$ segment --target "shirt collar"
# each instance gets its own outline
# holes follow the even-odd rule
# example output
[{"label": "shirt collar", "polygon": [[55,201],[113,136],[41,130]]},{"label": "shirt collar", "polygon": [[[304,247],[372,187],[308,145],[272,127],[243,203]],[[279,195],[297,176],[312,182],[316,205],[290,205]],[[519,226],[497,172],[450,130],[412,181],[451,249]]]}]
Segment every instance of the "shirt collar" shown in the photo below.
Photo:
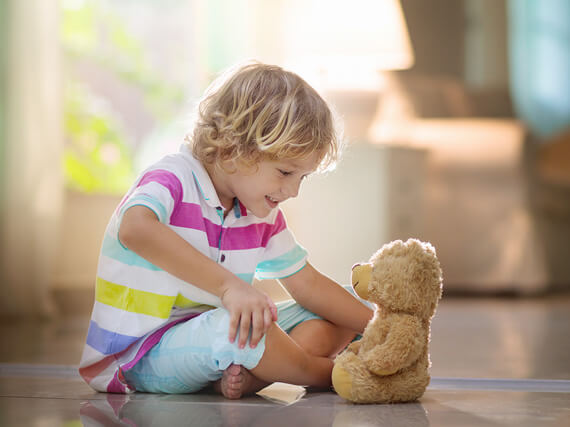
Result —
[{"label": "shirt collar", "polygon": [[[190,164],[194,179],[204,199],[208,205],[214,208],[220,208],[222,206],[212,181],[207,171],[201,162],[193,156],[190,147],[186,144],[181,144],[180,151],[185,157]],[[238,200],[236,198],[234,206],[234,212],[237,218],[247,215],[247,210],[243,204]]]}]

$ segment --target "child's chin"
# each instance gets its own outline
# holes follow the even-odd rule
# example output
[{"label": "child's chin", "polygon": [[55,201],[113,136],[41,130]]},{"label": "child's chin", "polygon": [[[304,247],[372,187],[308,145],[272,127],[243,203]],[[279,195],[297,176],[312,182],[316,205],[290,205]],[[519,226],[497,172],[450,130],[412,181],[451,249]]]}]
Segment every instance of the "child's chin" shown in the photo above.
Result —
[{"label": "child's chin", "polygon": [[271,213],[271,211],[275,208],[270,207],[269,205],[265,204],[264,206],[255,208],[254,210],[251,210],[253,214],[259,218],[261,218],[265,217]]}]

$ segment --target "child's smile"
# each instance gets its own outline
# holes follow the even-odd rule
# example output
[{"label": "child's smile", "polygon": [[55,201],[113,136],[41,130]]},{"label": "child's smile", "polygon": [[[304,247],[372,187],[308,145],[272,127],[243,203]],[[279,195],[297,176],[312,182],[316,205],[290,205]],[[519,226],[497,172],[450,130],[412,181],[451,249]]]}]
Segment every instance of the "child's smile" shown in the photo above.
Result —
[{"label": "child's smile", "polygon": [[268,201],[268,203],[272,209],[276,207],[279,203],[279,201],[269,196],[266,196],[266,198]]},{"label": "child's smile", "polygon": [[320,153],[315,153],[305,159],[286,160],[278,161],[262,160],[255,166],[249,169],[239,168],[237,172],[229,174],[217,172],[212,178],[220,200],[226,209],[231,208],[235,196],[249,210],[257,217],[262,218],[266,216],[281,203],[290,198],[297,196],[303,179],[314,171],[317,167],[321,158]]}]

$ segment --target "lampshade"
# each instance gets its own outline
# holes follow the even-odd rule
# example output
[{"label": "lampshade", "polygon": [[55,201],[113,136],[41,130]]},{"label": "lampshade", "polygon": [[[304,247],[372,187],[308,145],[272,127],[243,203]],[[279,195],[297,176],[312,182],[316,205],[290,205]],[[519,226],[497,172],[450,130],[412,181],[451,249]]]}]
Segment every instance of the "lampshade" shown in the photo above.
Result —
[{"label": "lampshade", "polygon": [[290,0],[288,5],[284,31],[285,36],[284,51],[287,64],[293,69],[319,80],[318,85],[333,88],[377,89],[378,70],[408,69],[413,63],[414,56],[400,2],[395,0]]}]

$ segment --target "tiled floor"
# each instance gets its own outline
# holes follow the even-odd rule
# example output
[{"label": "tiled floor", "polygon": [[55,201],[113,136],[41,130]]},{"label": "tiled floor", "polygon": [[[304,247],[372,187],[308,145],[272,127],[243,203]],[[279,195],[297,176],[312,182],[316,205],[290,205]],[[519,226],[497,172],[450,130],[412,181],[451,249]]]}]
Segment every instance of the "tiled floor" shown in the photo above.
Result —
[{"label": "tiled floor", "polygon": [[96,394],[76,376],[75,371],[86,331],[87,319],[80,317],[48,322],[28,322],[3,320],[0,325],[0,335],[3,344],[0,350],[0,426],[57,426],[104,425],[170,426],[185,425],[212,426],[368,426],[557,426],[570,426],[570,295],[556,295],[551,297],[532,299],[495,299],[443,298],[432,326],[432,383],[419,402],[400,405],[353,405],[345,402],[332,392],[308,393],[297,403],[286,407],[255,396],[232,402],[213,395],[154,395],[136,394],[132,396]]}]

